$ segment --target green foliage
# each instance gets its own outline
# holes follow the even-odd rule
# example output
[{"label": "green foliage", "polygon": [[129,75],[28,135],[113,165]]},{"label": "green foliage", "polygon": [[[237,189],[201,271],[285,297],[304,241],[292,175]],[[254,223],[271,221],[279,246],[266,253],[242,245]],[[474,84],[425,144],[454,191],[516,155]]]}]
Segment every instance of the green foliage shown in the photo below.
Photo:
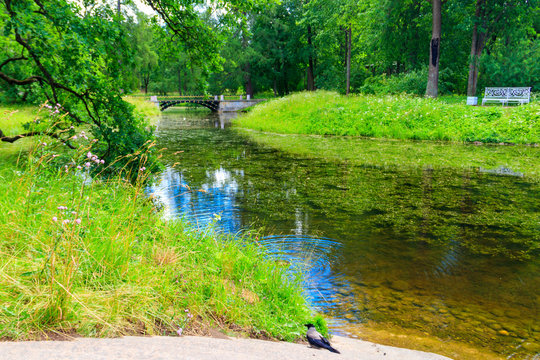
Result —
[{"label": "green foliage", "polygon": [[[10,46],[3,60],[16,67],[0,69],[4,80],[17,91],[22,87],[33,86],[29,91],[35,95],[36,101],[49,103],[50,114],[41,117],[39,122],[29,123],[26,130],[30,134],[38,132],[54,134],[67,142],[76,133],[72,126],[85,126],[99,142],[96,152],[109,163],[119,156],[133,154],[153,137],[143,118],[133,114],[133,107],[122,100],[120,95],[128,84],[124,75],[125,64],[130,64],[130,54],[127,50],[126,39],[112,9],[106,6],[97,6],[86,12],[72,4],[57,0],[44,3],[26,0],[15,2],[7,1],[0,5],[0,12],[4,14],[0,25]],[[20,77],[21,69],[26,71]],[[60,114],[67,114],[59,119]]]},{"label": "green foliage", "polygon": [[[428,69],[424,67],[420,69],[388,76],[384,74],[373,76],[366,78],[363,85],[359,88],[359,92],[366,94],[384,95],[391,94],[406,94],[422,96],[425,94],[426,81],[428,74]],[[440,69],[439,76],[439,94],[448,94],[453,92],[455,84],[453,83],[454,79],[454,75],[450,68]]]},{"label": "green foliage", "polygon": [[143,13],[137,12],[136,17],[136,21],[128,21],[126,25],[128,34],[132,36],[132,42],[134,57],[134,74],[137,78],[136,84],[133,88],[142,89],[147,92],[149,84],[158,64],[158,54],[159,52],[155,27],[158,26],[151,21],[153,20],[149,18]]},{"label": "green foliage", "polygon": [[391,76],[387,76],[384,74],[368,78],[360,89],[361,92],[368,94],[375,94],[379,95],[386,94],[402,94],[423,95],[425,92],[425,86],[427,75],[427,70],[425,67],[423,70],[404,73]]},{"label": "green foliage", "polygon": [[265,131],[293,134],[344,135],[421,140],[436,140],[525,143],[540,143],[538,103],[512,108],[490,107],[473,107],[463,104],[453,104],[442,101],[404,96],[387,96],[383,97],[367,96],[344,97],[332,92],[319,91],[315,93],[300,93],[282,99],[274,100],[258,106],[247,115],[237,119],[238,126]]},{"label": "green foliage", "polygon": [[[120,157],[136,153],[153,137],[143,117],[133,113],[133,106],[123,101],[122,95],[140,86],[165,93],[176,89],[180,94],[184,92],[206,93],[208,70],[219,68],[220,62],[218,51],[222,29],[237,22],[243,12],[250,9],[254,3],[246,0],[214,3],[201,7],[199,2],[181,2],[174,0],[162,0],[149,2],[165,22],[166,26],[158,25],[157,21],[138,14],[136,20],[124,18],[123,13],[106,3],[87,1],[80,4],[63,0],[42,2],[35,0],[14,1],[6,0],[0,4],[0,26],[3,32],[0,43],[6,54],[0,60],[1,96],[7,100],[30,101],[35,104],[45,103],[67,114],[61,121],[41,121],[40,127],[30,124],[24,137],[40,133],[60,137],[67,143],[74,134],[71,127],[84,126],[99,142],[95,153],[109,162]],[[126,164],[116,161],[120,168]],[[13,141],[9,137],[3,141]]]},{"label": "green foliage", "polygon": [[484,54],[480,60],[480,70],[482,75],[480,78],[480,93],[485,87],[494,86],[503,86],[514,87],[518,86],[527,87],[532,87],[534,91],[540,91],[540,40],[537,34],[540,29],[535,30],[529,27],[529,37],[525,29],[521,29],[495,41],[490,52]]},{"label": "green foliage", "polygon": [[[351,88],[353,92],[424,94],[427,80],[426,68],[429,57],[428,45],[431,33],[431,5],[427,2],[410,0],[404,1],[388,0],[357,3],[349,1],[312,0],[308,2],[290,0],[277,5],[272,5],[247,13],[247,29],[243,28],[227,41],[227,47],[221,51],[225,72],[211,75],[209,89],[245,89],[249,77],[257,92],[271,91],[277,96],[307,88],[307,71],[310,57],[313,63],[316,88],[344,92],[347,39],[345,30],[350,28],[352,33]],[[475,15],[475,2],[462,0],[444,1],[442,9],[442,31],[439,85],[441,93],[466,93],[473,25],[481,21],[480,34],[490,34],[484,44],[484,55],[480,60],[479,89],[486,85],[498,86],[502,83],[517,86],[536,86],[539,77],[538,70],[539,56],[537,43],[538,24],[535,20],[539,8],[536,0],[513,4],[505,1],[490,3],[484,18],[478,20]],[[246,64],[251,64],[251,69],[247,70]],[[491,21],[498,18],[502,21]]]},{"label": "green foliage", "polygon": [[369,34],[366,40],[368,48],[368,62],[380,72],[403,71],[410,71],[426,65],[429,59],[428,46],[431,35],[431,8],[428,2],[409,0],[404,1],[396,0],[386,0],[382,1],[369,1],[368,10],[363,20]]},{"label": "green foliage", "polygon": [[209,77],[209,92],[213,94],[236,93],[238,89],[243,89],[243,79],[244,73],[241,67],[243,61],[244,55],[239,37],[237,32],[234,32],[233,35],[228,36],[224,41],[224,45],[220,52],[220,55],[223,59],[221,66],[221,71],[212,73]]},{"label": "green foliage", "polygon": [[116,336],[134,334],[175,334],[180,327],[188,334],[215,327],[286,340],[293,340],[300,337],[310,312],[302,296],[300,285],[271,260],[248,238],[239,239],[216,234],[210,230],[202,232],[190,230],[181,221],[165,221],[151,200],[146,196],[143,184],[149,170],[138,171],[137,181],[132,184],[126,183],[121,176],[104,181],[97,178],[89,180],[84,169],[88,147],[83,144],[71,158],[50,145],[44,146],[38,143],[27,158],[20,158],[17,163],[2,161],[0,167],[0,230],[3,239],[0,248],[0,337],[12,339],[36,339],[50,332],[74,332],[86,336]]},{"label": "green foliage", "polygon": [[290,35],[297,27],[294,16],[289,13],[290,6],[296,6],[295,2],[285,2],[268,7],[266,11],[254,16],[252,28],[252,41],[246,61],[251,61],[252,70],[250,75],[255,84],[258,91],[272,88],[273,94],[282,96],[296,90],[302,79],[301,64],[297,60],[302,56],[299,52],[301,45],[299,38]]}]

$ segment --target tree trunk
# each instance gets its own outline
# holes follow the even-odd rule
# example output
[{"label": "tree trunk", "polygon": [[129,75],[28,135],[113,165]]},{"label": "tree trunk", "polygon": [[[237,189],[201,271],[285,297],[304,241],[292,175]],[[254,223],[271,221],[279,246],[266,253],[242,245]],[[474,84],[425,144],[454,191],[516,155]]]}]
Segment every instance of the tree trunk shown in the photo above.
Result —
[{"label": "tree trunk", "polygon": [[343,31],[344,35],[344,39],[343,43],[340,43],[340,59],[343,54],[342,60],[343,58],[342,66],[343,64],[344,69],[346,69],[347,48],[347,43],[348,33],[347,29],[341,26],[340,27],[340,31]]},{"label": "tree trunk", "polygon": [[[244,72],[243,77],[245,90],[246,94],[251,96],[252,98],[254,92],[251,75],[251,66],[249,61],[248,59],[244,65]],[[242,32],[242,46],[244,54],[247,53],[247,49],[249,45],[249,40],[245,32]],[[246,15],[245,11],[243,15]]]},{"label": "tree trunk", "polygon": [[285,95],[287,95],[289,94],[288,79],[288,74],[286,65],[284,64],[283,68],[283,72],[284,76],[283,75],[284,81],[284,89]]},{"label": "tree trunk", "polygon": [[485,0],[477,0],[475,14],[476,20],[473,29],[470,58],[469,61],[469,69],[467,89],[467,96],[475,96],[476,92],[478,73],[478,63],[484,44],[485,35],[478,31],[478,20],[480,16],[481,10]]},{"label": "tree trunk", "polygon": [[251,77],[251,73],[250,62],[246,62],[244,70],[245,71],[244,75],[245,87],[246,94],[251,96],[252,98],[254,91]]},{"label": "tree trunk", "polygon": [[315,89],[314,78],[314,63],[313,59],[312,38],[312,30],[310,25],[308,25],[307,30],[307,38],[309,53],[308,63],[307,74],[307,90],[310,91],[314,91]]},{"label": "tree trunk", "polygon": [[177,74],[178,88],[179,96],[182,96],[182,87],[183,83],[182,78],[182,72],[180,68],[178,68]]},{"label": "tree trunk", "polygon": [[430,53],[429,70],[426,91],[426,96],[434,98],[438,96],[439,63],[440,53],[441,25],[441,0],[432,0],[432,36],[430,44]]},{"label": "tree trunk", "polygon": [[350,91],[350,83],[351,63],[351,57],[352,39],[351,41],[352,33],[352,26],[350,23],[347,32],[347,48],[346,69],[346,95],[349,95]]},{"label": "tree trunk", "polygon": [[143,83],[145,94],[149,93],[148,92],[148,87],[150,79],[150,75],[148,74],[144,75],[143,76]]}]

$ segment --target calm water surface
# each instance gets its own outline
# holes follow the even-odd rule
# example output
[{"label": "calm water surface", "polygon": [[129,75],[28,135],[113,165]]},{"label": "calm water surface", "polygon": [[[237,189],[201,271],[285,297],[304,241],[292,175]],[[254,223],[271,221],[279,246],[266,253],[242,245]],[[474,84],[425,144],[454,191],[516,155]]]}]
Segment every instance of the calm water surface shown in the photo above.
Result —
[{"label": "calm water surface", "polygon": [[196,227],[215,222],[215,213],[222,217],[215,225],[223,231],[234,233],[249,229],[261,229],[265,237],[260,240],[271,256],[287,262],[304,272],[306,293],[312,305],[330,319],[330,328],[335,333],[355,336],[361,326],[388,326],[417,330],[435,337],[466,342],[476,347],[484,347],[512,358],[530,358],[540,351],[540,188],[537,180],[507,172],[503,175],[471,169],[391,168],[299,157],[253,143],[245,136],[228,127],[228,119],[205,113],[169,110],[163,114],[157,129],[159,145],[166,148],[165,161],[167,168],[160,183],[150,190],[165,203],[166,216],[188,218]]}]

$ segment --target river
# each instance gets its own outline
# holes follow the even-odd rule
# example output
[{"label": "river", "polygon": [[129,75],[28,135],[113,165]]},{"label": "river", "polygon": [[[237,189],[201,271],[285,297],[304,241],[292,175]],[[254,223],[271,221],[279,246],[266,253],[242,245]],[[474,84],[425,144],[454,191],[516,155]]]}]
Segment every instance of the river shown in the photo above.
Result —
[{"label": "river", "polygon": [[[428,166],[417,167],[354,162],[285,152],[252,140],[249,136],[230,127],[230,119],[203,112],[172,109],[164,112],[156,130],[159,146],[167,148],[163,155],[166,168],[159,183],[149,190],[163,201],[165,217],[182,217],[201,228],[213,223],[221,232],[238,233],[255,229],[262,234],[258,241],[267,249],[269,256],[303,274],[305,291],[311,305],[326,316],[332,333],[355,337],[364,335],[367,329],[391,329],[395,332],[460,343],[512,358],[527,358],[540,351],[540,234],[540,188],[538,179],[503,167],[477,168],[435,168]],[[310,142],[324,141],[313,138]]]}]

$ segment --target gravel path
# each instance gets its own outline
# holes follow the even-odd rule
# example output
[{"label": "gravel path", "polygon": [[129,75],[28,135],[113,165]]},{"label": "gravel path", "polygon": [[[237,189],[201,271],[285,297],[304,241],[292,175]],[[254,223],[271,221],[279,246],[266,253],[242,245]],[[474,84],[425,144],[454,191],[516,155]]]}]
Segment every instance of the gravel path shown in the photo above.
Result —
[{"label": "gravel path", "polygon": [[331,343],[342,353],[337,354],[311,348],[308,345],[237,338],[223,339],[204,337],[183,336],[181,337],[128,337],[112,339],[79,338],[73,341],[0,342],[0,360],[7,360],[99,360],[103,359],[112,360],[164,359],[231,360],[316,359],[387,360],[449,360],[449,358],[431,353],[374,344],[369,342],[334,336]]}]

